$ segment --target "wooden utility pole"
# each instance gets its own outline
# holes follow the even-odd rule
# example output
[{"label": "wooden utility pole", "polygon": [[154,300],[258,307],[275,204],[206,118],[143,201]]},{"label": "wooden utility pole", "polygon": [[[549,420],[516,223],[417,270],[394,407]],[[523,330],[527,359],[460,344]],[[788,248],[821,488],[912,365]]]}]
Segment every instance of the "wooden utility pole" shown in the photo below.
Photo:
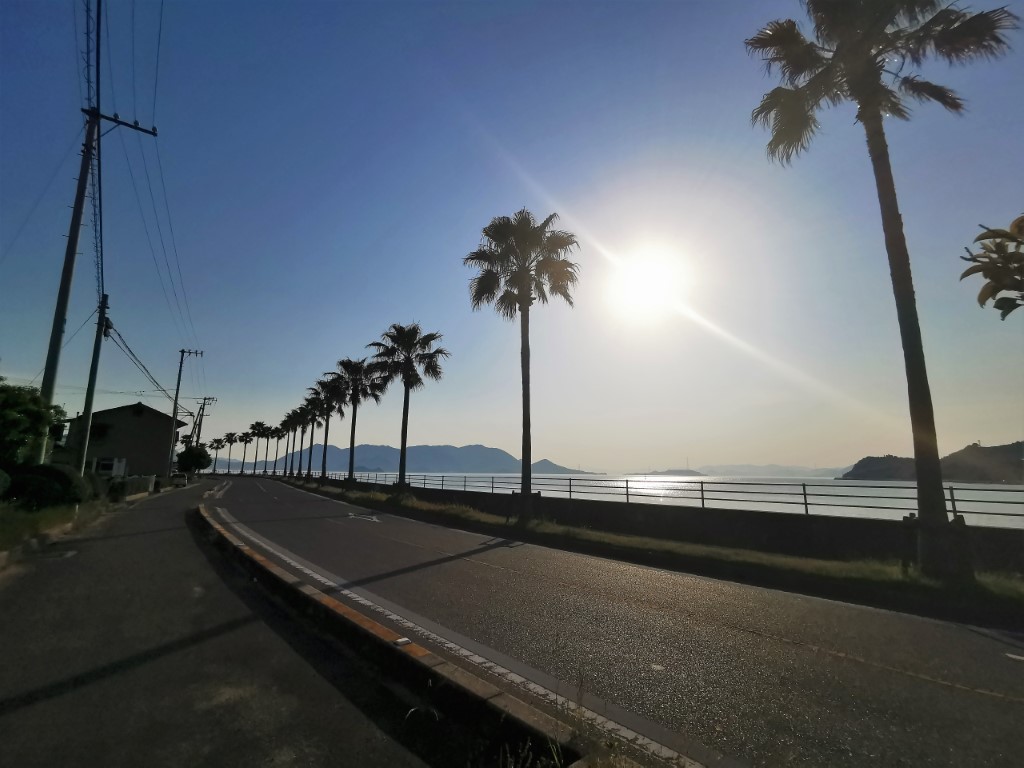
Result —
[{"label": "wooden utility pole", "polygon": [[203,351],[182,349],[178,351],[180,355],[175,393],[173,404],[171,427],[170,447],[167,474],[169,477],[173,471],[174,455],[177,439],[177,430],[176,425],[183,363],[186,356],[203,356]]},{"label": "wooden utility pole", "polygon": [[77,447],[76,461],[75,466],[80,474],[84,473],[92,422],[94,397],[102,340],[109,335],[109,322],[107,318],[108,302],[108,295],[103,293],[98,311],[98,317],[93,352],[83,412],[81,417],[82,431],[82,436]]},{"label": "wooden utility pole", "polygon": [[[102,120],[133,129],[156,137],[156,128],[148,129],[140,127],[138,121],[131,123],[121,120],[118,115],[108,116],[100,112],[100,48],[102,9],[102,0],[96,1],[95,31],[96,41],[94,62],[90,62],[95,72],[94,104],[81,110],[86,116],[85,138],[64,261],[53,319],[40,393],[44,406],[48,409],[52,406],[61,350],[74,271],[87,187],[94,154],[98,156],[100,143],[99,125]],[[44,432],[37,437],[38,449],[33,453],[40,464],[45,461],[48,435]]]}]

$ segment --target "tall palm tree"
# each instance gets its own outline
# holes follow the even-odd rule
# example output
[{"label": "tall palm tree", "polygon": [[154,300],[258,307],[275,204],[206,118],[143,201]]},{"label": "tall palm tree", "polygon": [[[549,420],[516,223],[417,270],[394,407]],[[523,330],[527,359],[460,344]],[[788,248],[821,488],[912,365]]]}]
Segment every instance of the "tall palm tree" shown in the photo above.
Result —
[{"label": "tall palm tree", "polygon": [[311,477],[311,467],[315,430],[321,423],[321,416],[325,408],[325,404],[322,396],[318,390],[315,388],[308,388],[308,393],[304,401],[307,411],[311,433],[311,437],[308,451],[307,464],[307,477]]},{"label": "tall palm tree", "polygon": [[400,444],[399,485],[406,485],[406,460],[410,391],[422,387],[424,383],[423,376],[437,381],[442,378],[441,360],[451,355],[446,349],[433,346],[442,339],[442,334],[438,332],[423,334],[419,325],[413,323],[406,326],[394,324],[382,334],[381,341],[373,342],[366,346],[375,350],[374,359],[380,366],[387,384],[397,378],[401,379],[404,389]]},{"label": "tall palm tree", "polygon": [[[273,467],[273,474],[276,476],[280,453],[280,442],[282,439],[286,439],[288,434],[284,428],[283,423],[272,429],[272,436],[275,440],[275,461]],[[286,455],[287,453],[287,441],[286,443]]]},{"label": "tall palm tree", "polygon": [[213,467],[213,472],[216,473],[219,459],[219,451],[225,447],[227,442],[222,438],[218,438],[210,441],[209,445],[215,452]]},{"label": "tall palm tree", "polygon": [[239,434],[232,432],[230,432],[225,434],[223,439],[228,447],[228,464],[227,473],[230,474],[230,467],[232,447],[238,442]]},{"label": "tall palm tree", "polygon": [[387,386],[386,376],[378,364],[368,362],[366,358],[356,360],[345,358],[337,362],[338,371],[325,374],[343,394],[351,410],[350,445],[348,481],[354,480],[355,454],[355,438],[358,408],[361,403],[367,400],[379,402]]},{"label": "tall palm tree", "polygon": [[771,127],[768,156],[785,164],[807,148],[819,126],[816,111],[848,100],[857,106],[856,119],[863,127],[875,181],[905,363],[914,449],[920,521],[919,563],[925,574],[947,576],[958,567],[950,539],[933,411],[909,260],[883,122],[885,116],[910,119],[905,100],[934,101],[954,113],[962,112],[965,103],[951,89],[923,79],[912,71],[932,55],[953,64],[999,56],[1009,48],[1004,32],[1017,26],[1017,17],[1004,8],[974,14],[956,8],[946,0],[802,0],[813,27],[813,41],[804,36],[795,20],[775,20],[745,42],[749,53],[760,55],[769,71],[777,68],[783,84],[767,93],[752,114],[753,123]]},{"label": "tall palm tree", "polygon": [[300,427],[300,421],[297,409],[293,409],[287,416],[292,437],[291,442],[291,454],[289,455],[288,476],[294,476],[295,461],[296,455],[295,445],[298,431]]},{"label": "tall palm tree", "polygon": [[558,217],[554,213],[539,223],[525,207],[511,217],[495,217],[483,230],[481,247],[464,257],[464,264],[479,269],[478,274],[470,280],[471,303],[474,310],[491,303],[499,315],[511,321],[518,315],[520,319],[522,398],[522,447],[521,478],[522,510],[518,522],[525,525],[532,512],[532,459],[530,393],[530,310],[535,302],[546,303],[551,295],[561,297],[569,306],[573,306],[571,291],[578,279],[578,265],[566,258],[578,245],[575,234],[551,228]]},{"label": "tall palm tree", "polygon": [[307,400],[318,412],[319,417],[323,420],[324,431],[323,446],[321,460],[321,482],[325,481],[327,474],[327,450],[330,420],[336,408],[340,418],[345,417],[341,407],[345,400],[345,393],[335,379],[325,374],[326,378],[317,381],[314,387],[308,388],[311,400]]},{"label": "tall palm tree", "polygon": [[296,422],[296,429],[299,435],[299,447],[297,455],[297,476],[301,477],[303,474],[302,466],[303,462],[303,454],[305,442],[305,438],[308,428],[308,416],[306,412],[306,407],[304,404],[297,407],[294,411]]},{"label": "tall palm tree", "polygon": [[269,428],[263,421],[257,421],[250,425],[249,431],[253,435],[256,444],[254,460],[253,473],[255,475],[257,471],[257,467],[260,441],[266,438],[269,445]]},{"label": "tall palm tree", "polygon": [[244,432],[238,438],[240,443],[243,444],[243,456],[241,468],[239,474],[244,474],[244,466],[246,458],[248,445],[252,443],[254,439],[254,437],[251,432]]}]

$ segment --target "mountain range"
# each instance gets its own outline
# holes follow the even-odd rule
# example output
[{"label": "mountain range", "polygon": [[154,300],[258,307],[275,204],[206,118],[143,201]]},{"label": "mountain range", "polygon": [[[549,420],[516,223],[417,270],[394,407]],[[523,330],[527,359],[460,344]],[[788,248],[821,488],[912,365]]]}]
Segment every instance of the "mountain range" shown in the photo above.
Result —
[{"label": "mountain range", "polygon": [[705,475],[714,476],[767,478],[771,477],[794,478],[837,478],[852,469],[852,465],[839,468],[828,468],[782,465],[773,464],[763,465],[737,464],[739,465],[720,465],[700,466],[699,471]]},{"label": "mountain range", "polygon": [[[991,482],[1017,484],[1024,484],[1024,440],[1000,446],[983,447],[979,444],[972,444],[941,459],[943,480],[967,483],[987,483]],[[842,475],[842,479],[859,480],[913,481],[917,477],[913,458],[886,455],[879,457],[866,457],[857,462],[849,471]]]},{"label": "mountain range", "polygon": [[[520,473],[521,461],[503,450],[481,445],[458,446],[444,445],[421,445],[407,447],[407,472],[412,473]],[[392,446],[361,444],[355,448],[355,469],[359,472],[398,472],[400,450]],[[348,472],[349,449],[328,445],[326,451],[328,472]],[[540,474],[591,474],[567,468],[545,459],[532,463],[533,471]],[[242,463],[238,458],[240,446],[236,445],[229,464],[225,451],[221,450],[216,469],[220,471],[238,471]],[[322,444],[314,444],[312,451],[313,472],[319,472],[324,451]],[[287,466],[292,455],[297,465],[299,458],[297,453],[282,456],[278,463],[278,471]],[[251,470],[253,465],[251,449],[246,457],[245,468]],[[308,448],[302,450],[302,461],[304,466],[309,456]],[[263,468],[263,449],[256,463],[258,470]],[[267,468],[273,469],[273,452]]]}]

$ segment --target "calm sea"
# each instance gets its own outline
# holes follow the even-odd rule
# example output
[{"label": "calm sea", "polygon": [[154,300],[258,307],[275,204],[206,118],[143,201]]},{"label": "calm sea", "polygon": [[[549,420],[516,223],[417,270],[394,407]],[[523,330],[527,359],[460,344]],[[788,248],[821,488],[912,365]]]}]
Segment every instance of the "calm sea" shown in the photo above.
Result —
[{"label": "calm sea", "polygon": [[[675,476],[625,475],[533,475],[533,489],[546,496],[623,501],[643,503],[695,506],[711,507],[809,514],[898,519],[915,510],[915,485],[909,482],[852,481],[815,478],[713,477],[687,478]],[[947,508],[963,514],[968,524],[1024,529],[1024,485],[966,484],[946,484]],[[410,473],[408,479],[413,486],[511,493],[519,490],[519,476],[515,474],[470,474]],[[357,473],[363,479],[385,483],[394,482],[394,473]]]}]

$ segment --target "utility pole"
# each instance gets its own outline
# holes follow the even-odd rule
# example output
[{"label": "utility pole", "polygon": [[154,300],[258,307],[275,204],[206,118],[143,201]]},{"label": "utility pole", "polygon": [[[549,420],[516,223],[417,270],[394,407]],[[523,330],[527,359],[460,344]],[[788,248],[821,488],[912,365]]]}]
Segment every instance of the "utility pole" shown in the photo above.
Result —
[{"label": "utility pole", "polygon": [[195,435],[195,443],[197,444],[201,441],[201,437],[203,422],[207,405],[211,405],[217,402],[217,398],[213,397],[203,397],[197,420]]},{"label": "utility pole", "polygon": [[[87,186],[94,152],[98,153],[100,139],[99,124],[103,120],[156,137],[156,128],[148,129],[140,127],[138,120],[131,123],[121,120],[118,115],[108,116],[100,112],[100,41],[102,0],[97,0],[96,6],[95,29],[96,40],[94,69],[95,73],[95,98],[93,104],[81,110],[86,116],[85,138],[76,191],[61,277],[54,313],[40,393],[44,406],[48,409],[52,405],[72,283]],[[39,464],[45,461],[48,436],[45,432],[37,437],[38,450],[34,453]]]},{"label": "utility pole", "polygon": [[177,430],[176,425],[183,363],[186,356],[203,356],[203,351],[181,349],[179,351],[180,357],[172,414],[170,444],[167,473],[168,477],[172,474],[175,448],[177,440]]},{"label": "utility pole", "polygon": [[90,437],[93,412],[93,405],[102,340],[109,335],[109,322],[107,318],[108,302],[108,295],[103,293],[98,310],[98,317],[92,358],[82,417],[82,436],[78,446],[75,465],[80,475],[84,473],[86,458]]}]

